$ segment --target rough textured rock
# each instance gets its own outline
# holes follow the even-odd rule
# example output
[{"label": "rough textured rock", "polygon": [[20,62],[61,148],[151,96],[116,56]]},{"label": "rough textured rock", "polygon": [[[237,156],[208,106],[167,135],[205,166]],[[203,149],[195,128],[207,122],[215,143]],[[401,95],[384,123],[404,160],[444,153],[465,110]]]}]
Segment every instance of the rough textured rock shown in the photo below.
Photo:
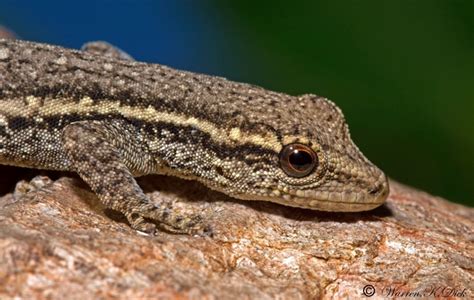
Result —
[{"label": "rough textured rock", "polygon": [[[163,233],[153,238],[132,230],[117,214],[103,211],[95,196],[82,181],[70,175],[48,173],[55,181],[45,177],[31,177],[39,172],[1,166],[0,184],[4,195],[0,199],[0,299],[13,297],[51,299],[99,299],[120,298],[124,299],[187,298],[293,299],[336,298],[363,298],[364,285],[373,285],[376,298],[419,292],[427,296],[447,296],[474,297],[474,209],[454,204],[391,181],[391,195],[386,205],[367,213],[326,213],[286,207],[271,203],[237,201],[195,183],[162,176],[149,176],[140,179],[140,184],[153,200],[168,202],[187,213],[200,212],[213,228],[214,236],[194,236]],[[366,287],[365,292],[371,294],[371,287]],[[30,178],[15,184],[22,177]]]}]

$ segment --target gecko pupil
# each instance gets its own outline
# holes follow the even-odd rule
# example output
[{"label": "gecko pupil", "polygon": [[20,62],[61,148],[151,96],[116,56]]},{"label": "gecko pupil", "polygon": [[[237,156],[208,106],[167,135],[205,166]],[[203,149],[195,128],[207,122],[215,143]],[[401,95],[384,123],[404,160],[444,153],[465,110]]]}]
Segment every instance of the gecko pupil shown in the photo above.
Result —
[{"label": "gecko pupil", "polygon": [[296,149],[290,154],[289,159],[290,164],[296,169],[299,170],[304,170],[308,168],[312,163],[312,159],[311,155],[307,152]]},{"label": "gecko pupil", "polygon": [[316,153],[309,147],[305,145],[301,144],[291,144],[284,147],[280,154],[280,165],[284,172],[288,175],[292,177],[303,177],[308,175],[314,170],[318,163],[318,159]]}]

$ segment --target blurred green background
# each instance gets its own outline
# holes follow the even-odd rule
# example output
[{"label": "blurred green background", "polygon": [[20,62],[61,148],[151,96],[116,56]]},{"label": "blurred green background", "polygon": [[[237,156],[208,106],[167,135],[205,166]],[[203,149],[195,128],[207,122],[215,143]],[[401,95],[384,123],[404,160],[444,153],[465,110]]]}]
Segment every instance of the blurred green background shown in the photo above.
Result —
[{"label": "blurred green background", "polygon": [[313,93],[330,98],[342,108],[350,126],[353,139],[370,160],[377,164],[392,178],[454,201],[474,206],[474,28],[474,0],[354,1],[208,1],[27,1],[0,1],[0,23],[15,31],[24,39],[47,42],[77,48],[87,40],[103,39],[121,47],[137,59],[165,64],[178,68],[224,76],[230,79],[257,84],[266,88],[293,94]]}]

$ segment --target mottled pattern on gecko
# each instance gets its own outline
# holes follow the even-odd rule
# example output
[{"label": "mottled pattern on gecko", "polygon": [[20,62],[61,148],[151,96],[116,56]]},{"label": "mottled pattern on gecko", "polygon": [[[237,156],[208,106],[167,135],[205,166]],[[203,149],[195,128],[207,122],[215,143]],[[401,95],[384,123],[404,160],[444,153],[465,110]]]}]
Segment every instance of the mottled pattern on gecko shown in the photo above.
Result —
[{"label": "mottled pattern on gecko", "polygon": [[96,194],[103,204],[124,214],[134,229],[153,233],[158,225],[181,233],[202,223],[197,216],[182,216],[164,205],[152,204],[135,181],[135,177],[150,174],[165,174],[198,181],[210,188],[239,199],[269,201],[291,206],[318,210],[347,212],[370,210],[382,204],[386,199],[389,189],[386,176],[362,154],[350,138],[348,127],[340,110],[334,103],[322,97],[309,94],[294,96],[271,91],[252,85],[230,81],[223,78],[176,70],[162,65],[137,62],[121,50],[103,42],[87,43],[81,51],[25,41],[2,39],[0,43],[0,164],[77,172]]}]

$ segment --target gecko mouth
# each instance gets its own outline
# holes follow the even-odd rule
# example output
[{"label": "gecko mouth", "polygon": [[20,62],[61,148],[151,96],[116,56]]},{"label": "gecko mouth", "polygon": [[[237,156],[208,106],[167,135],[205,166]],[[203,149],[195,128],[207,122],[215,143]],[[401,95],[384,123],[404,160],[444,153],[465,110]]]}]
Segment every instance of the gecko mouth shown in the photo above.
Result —
[{"label": "gecko mouth", "polygon": [[298,206],[312,209],[326,211],[335,211],[350,212],[365,211],[373,209],[383,204],[387,197],[387,195],[381,194],[375,197],[371,196],[361,196],[361,193],[341,193],[335,193],[329,194],[329,198],[296,198],[292,200],[301,205]]},{"label": "gecko mouth", "polygon": [[[291,195],[287,195],[281,198],[274,198],[266,197],[262,200],[270,201],[288,206],[324,211],[345,212],[354,212],[371,210],[383,204],[387,197],[387,194],[382,194],[376,197],[365,197],[361,199],[359,198],[358,194],[354,195],[343,193],[332,193],[326,198],[318,198],[314,197],[308,198],[296,197]],[[345,197],[346,195],[358,200],[357,202],[353,201],[349,201],[340,197]]]},{"label": "gecko mouth", "polygon": [[374,184],[372,189],[368,190],[358,190],[355,188],[349,191],[349,187],[342,191],[296,190],[290,190],[288,193],[273,197],[271,195],[264,200],[275,202],[289,206],[305,208],[314,210],[329,211],[352,212],[371,210],[383,204],[387,198],[389,193],[389,185],[386,176],[382,173],[378,179],[376,184]]},{"label": "gecko mouth", "polygon": [[282,204],[295,206],[324,211],[342,211],[351,212],[371,210],[383,204],[387,198],[389,193],[389,185],[386,176],[382,174],[377,183],[371,190],[365,191],[335,191],[331,192],[327,191],[301,190],[297,190],[289,195],[283,196]]},{"label": "gecko mouth", "polygon": [[321,211],[342,212],[356,212],[372,210],[384,203],[388,196],[389,191],[387,183],[377,194],[369,193],[363,193],[331,192],[316,192],[306,193],[302,194],[300,190],[293,194],[286,194],[277,196],[273,195],[250,196],[248,195],[234,195],[235,198],[247,200],[259,200],[268,201],[284,205],[289,206]]}]

